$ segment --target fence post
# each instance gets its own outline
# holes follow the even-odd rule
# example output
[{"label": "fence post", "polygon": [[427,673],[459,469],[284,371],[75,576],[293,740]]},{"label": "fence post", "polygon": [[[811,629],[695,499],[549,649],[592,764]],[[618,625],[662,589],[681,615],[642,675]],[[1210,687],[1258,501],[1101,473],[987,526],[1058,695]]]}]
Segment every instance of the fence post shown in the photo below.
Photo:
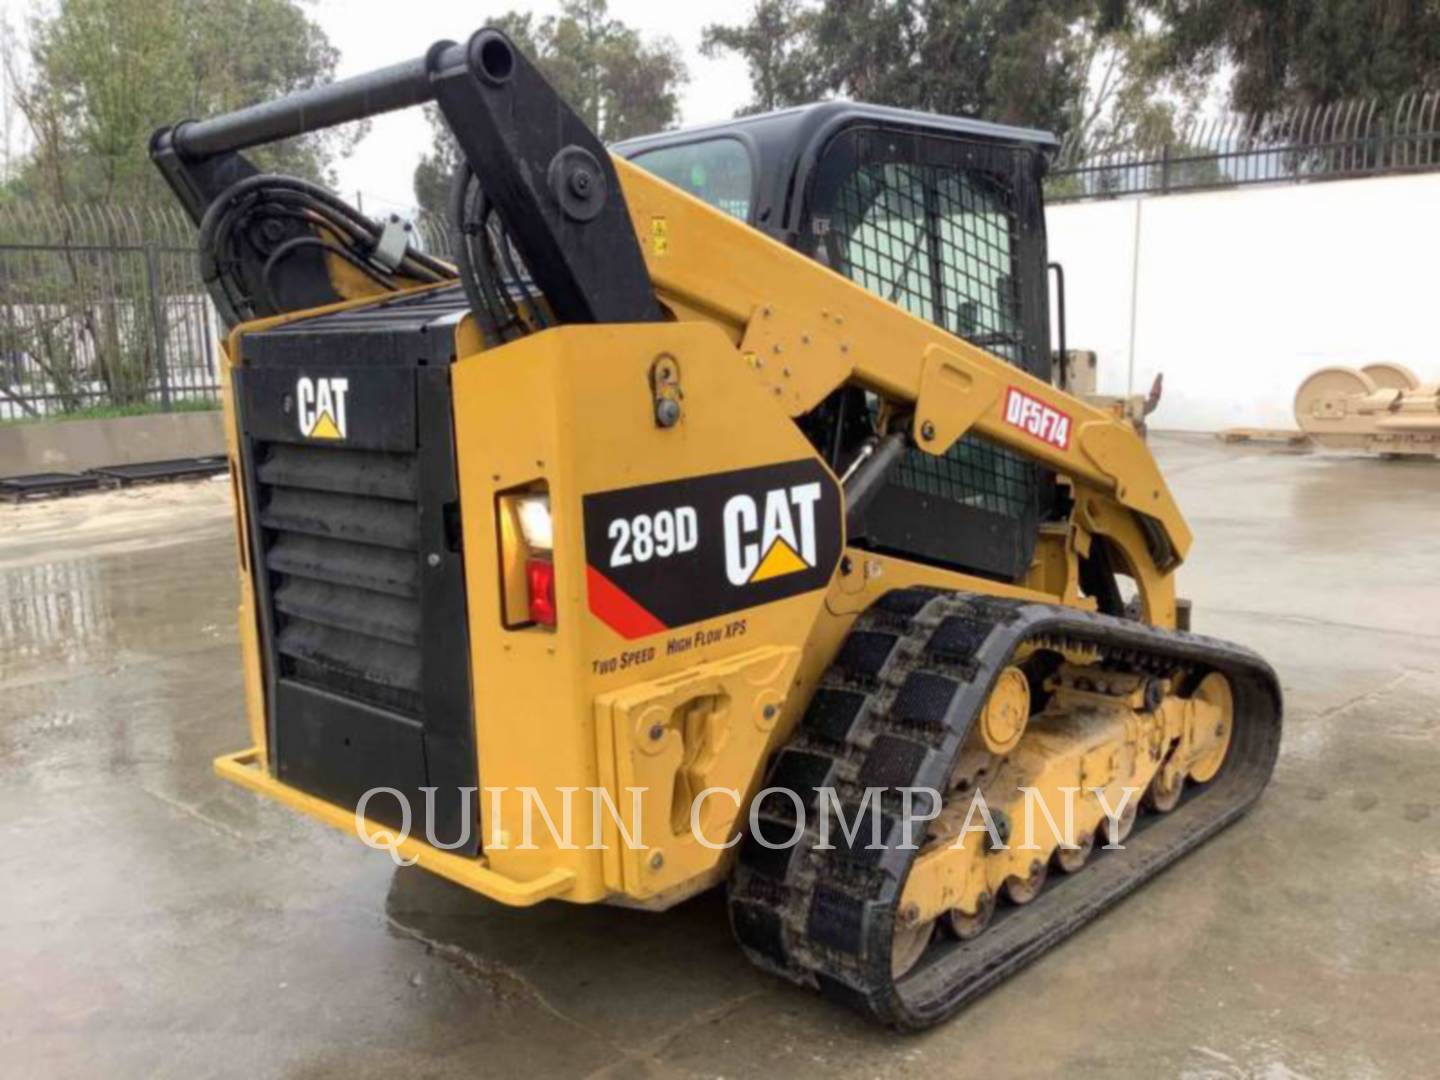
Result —
[{"label": "fence post", "polygon": [[1162,148],[1161,173],[1161,193],[1168,193],[1170,186],[1171,160],[1171,148],[1168,140]]},{"label": "fence post", "polygon": [[167,339],[159,288],[159,278],[153,244],[146,243],[143,247],[147,285],[156,353],[156,369],[159,385],[161,407],[163,411],[169,412],[172,406],[168,372]]}]

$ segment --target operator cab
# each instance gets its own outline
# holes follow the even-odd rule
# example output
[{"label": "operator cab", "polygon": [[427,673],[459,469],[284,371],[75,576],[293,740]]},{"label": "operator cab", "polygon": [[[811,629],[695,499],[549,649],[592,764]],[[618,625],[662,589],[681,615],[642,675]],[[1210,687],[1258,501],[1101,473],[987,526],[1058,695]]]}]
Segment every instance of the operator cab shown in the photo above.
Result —
[{"label": "operator cab", "polygon": [[[1042,181],[1058,142],[1048,133],[914,111],[845,102],[827,102],[624,141],[612,151],[838,272],[886,299],[1044,380],[1050,377],[1049,309]],[[968,435],[941,459],[911,448],[864,516],[863,527],[852,544],[1011,582],[1024,576],[1030,564],[1039,527],[1054,502],[1054,479],[1031,461],[978,436]],[[847,386],[799,422],[834,470],[841,473],[876,425],[879,399],[860,388]]]}]

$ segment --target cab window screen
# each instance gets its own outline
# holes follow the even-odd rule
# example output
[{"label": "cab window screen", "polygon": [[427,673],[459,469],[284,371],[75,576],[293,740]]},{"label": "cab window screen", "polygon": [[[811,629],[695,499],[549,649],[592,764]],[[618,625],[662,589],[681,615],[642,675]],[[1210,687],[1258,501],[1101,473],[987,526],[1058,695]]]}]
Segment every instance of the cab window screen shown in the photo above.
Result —
[{"label": "cab window screen", "polygon": [[1014,216],[997,185],[978,174],[947,167],[887,163],[861,166],[840,186],[828,227],[830,258],[841,272],[907,310],[1014,363],[1018,361],[1022,334],[1015,288]]},{"label": "cab window screen", "polygon": [[717,138],[678,146],[661,148],[638,154],[633,159],[634,163],[692,195],[741,220],[748,221],[753,183],[753,173],[749,154],[742,143],[732,138]]},{"label": "cab window screen", "polygon": [[[1041,318],[1048,315],[1043,289],[1043,229],[1028,152],[926,134],[860,128],[841,133],[831,143],[820,161],[807,238],[819,259],[876,294],[1021,368],[1048,370],[1048,344]],[[1015,580],[1029,568],[1048,474],[1021,454],[973,433],[962,437],[940,458],[910,448],[867,515],[861,541],[911,557]]]}]

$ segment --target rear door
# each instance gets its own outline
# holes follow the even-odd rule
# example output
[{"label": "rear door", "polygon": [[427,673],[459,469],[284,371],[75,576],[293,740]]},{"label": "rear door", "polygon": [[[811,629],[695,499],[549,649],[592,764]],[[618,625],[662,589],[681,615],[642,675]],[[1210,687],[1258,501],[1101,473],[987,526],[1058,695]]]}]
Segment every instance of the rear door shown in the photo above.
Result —
[{"label": "rear door", "polygon": [[367,815],[392,824],[401,824],[400,797],[409,802],[412,830],[424,836],[426,787],[434,787],[434,838],[473,853],[478,848],[474,798],[462,792],[477,783],[448,363],[432,363],[427,349],[393,348],[404,311],[392,313],[391,326],[342,330],[324,317],[241,338],[245,363],[234,370],[266,684],[271,766],[278,779],[340,806],[355,807],[368,790],[391,788],[367,801]]}]

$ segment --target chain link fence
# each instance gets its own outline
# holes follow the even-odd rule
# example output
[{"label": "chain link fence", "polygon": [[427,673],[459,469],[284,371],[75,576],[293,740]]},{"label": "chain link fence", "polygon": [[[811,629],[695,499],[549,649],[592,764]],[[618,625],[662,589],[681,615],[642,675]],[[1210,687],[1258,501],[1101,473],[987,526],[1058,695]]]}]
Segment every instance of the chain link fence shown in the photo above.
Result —
[{"label": "chain link fence", "polygon": [[1124,143],[1094,146],[1074,137],[1065,140],[1046,185],[1050,201],[1225,187],[1270,182],[1323,180],[1440,169],[1440,92],[1406,94],[1389,107],[1374,101],[1353,101],[1259,115],[1235,115],[1197,120],[1181,130],[1173,140],[1159,147],[1138,147]]},{"label": "chain link fence", "polygon": [[450,262],[454,262],[454,231],[447,217],[419,209],[416,213],[413,221],[415,241],[423,252],[434,257]]}]

